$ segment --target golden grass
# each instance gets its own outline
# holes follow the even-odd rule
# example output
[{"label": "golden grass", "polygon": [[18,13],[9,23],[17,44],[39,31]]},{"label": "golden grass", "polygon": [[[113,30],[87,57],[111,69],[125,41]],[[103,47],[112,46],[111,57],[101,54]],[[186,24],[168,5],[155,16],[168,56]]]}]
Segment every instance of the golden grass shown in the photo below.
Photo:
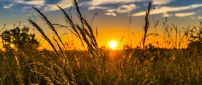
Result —
[{"label": "golden grass", "polygon": [[[50,44],[54,51],[41,50],[37,50],[27,49],[26,53],[22,51],[9,50],[5,52],[1,51],[0,54],[0,85],[28,85],[32,84],[45,85],[86,85],[186,85],[199,85],[202,81],[202,62],[201,53],[197,52],[202,48],[198,49],[193,48],[185,49],[171,49],[157,48],[150,45],[145,45],[147,34],[149,27],[149,12],[152,5],[151,2],[148,8],[147,16],[145,19],[145,25],[144,29],[145,33],[143,39],[143,46],[144,50],[139,48],[134,48],[126,47],[124,50],[113,52],[109,50],[98,48],[97,42],[93,32],[93,28],[89,25],[87,21],[82,15],[77,4],[76,0],[74,2],[81,24],[74,22],[72,18],[65,11],[65,10],[58,6],[64,14],[66,21],[70,26],[72,31],[83,43],[89,49],[86,51],[66,51],[62,40],[58,34],[54,26],[43,13],[41,13],[39,9],[34,8],[42,17],[50,28],[55,34],[58,37],[52,39],[55,41],[51,41],[42,28],[33,21],[29,19],[29,21],[41,34],[44,39]],[[180,40],[181,42],[184,35],[179,38],[175,38]],[[167,29],[168,38],[171,32]],[[176,35],[178,35],[178,31],[176,31]],[[115,53],[112,56],[111,53]],[[59,51],[56,49],[59,48]],[[56,44],[52,42],[56,42]]]}]

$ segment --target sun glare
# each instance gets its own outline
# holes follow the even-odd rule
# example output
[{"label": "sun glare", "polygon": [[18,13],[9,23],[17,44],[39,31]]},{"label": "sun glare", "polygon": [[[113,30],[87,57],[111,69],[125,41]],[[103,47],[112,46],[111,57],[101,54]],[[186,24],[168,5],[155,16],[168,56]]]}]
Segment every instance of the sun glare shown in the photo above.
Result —
[{"label": "sun glare", "polygon": [[108,44],[110,49],[115,50],[116,50],[118,46],[118,42],[116,40],[112,40],[108,42],[110,43]]}]

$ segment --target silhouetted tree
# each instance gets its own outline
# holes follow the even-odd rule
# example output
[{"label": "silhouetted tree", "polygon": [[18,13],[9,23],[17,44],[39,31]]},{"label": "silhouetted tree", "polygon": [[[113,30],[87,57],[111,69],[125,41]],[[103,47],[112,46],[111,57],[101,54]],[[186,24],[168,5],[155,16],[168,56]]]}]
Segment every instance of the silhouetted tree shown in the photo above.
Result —
[{"label": "silhouetted tree", "polygon": [[16,27],[16,28],[8,30],[3,31],[1,35],[3,46],[6,50],[14,49],[18,50],[22,50],[22,51],[30,49],[32,50],[36,49],[39,45],[39,43],[36,39],[34,34],[29,34],[29,29],[28,27],[24,27],[20,28],[21,27]]},{"label": "silhouetted tree", "polygon": [[195,27],[190,31],[190,35],[189,40],[190,41],[188,45],[188,50],[191,51],[193,52],[191,53],[195,52],[197,54],[202,55],[202,50],[201,52],[202,48],[202,22],[201,22],[199,27],[197,27],[199,28]]}]

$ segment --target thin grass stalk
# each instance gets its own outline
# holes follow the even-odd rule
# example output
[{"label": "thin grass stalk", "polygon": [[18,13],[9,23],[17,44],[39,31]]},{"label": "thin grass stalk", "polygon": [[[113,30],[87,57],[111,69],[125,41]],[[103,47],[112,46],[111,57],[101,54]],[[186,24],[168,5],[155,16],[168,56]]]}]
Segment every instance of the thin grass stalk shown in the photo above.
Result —
[{"label": "thin grass stalk", "polygon": [[53,39],[56,43],[59,49],[62,54],[62,55],[66,62],[68,66],[69,67],[70,67],[69,62],[69,61],[65,55],[63,49],[62,51],[62,47],[60,46],[58,41],[53,37]]},{"label": "thin grass stalk", "polygon": [[71,26],[71,27],[75,33],[72,33],[79,38],[83,46],[84,46],[84,44],[80,34],[79,33],[76,27],[75,26],[74,22],[72,20],[65,10],[63,9],[58,5],[57,4],[58,7],[63,13],[66,19],[66,22],[70,24]]},{"label": "thin grass stalk", "polygon": [[62,41],[62,40],[59,35],[54,26],[49,20],[41,11],[34,7],[33,6],[34,10],[35,10],[39,13],[46,22],[50,28],[56,35],[62,45],[65,46],[63,42]]},{"label": "thin grass stalk", "polygon": [[[72,70],[71,69],[70,64],[69,66],[69,61],[68,60],[64,54],[64,52],[63,52],[61,47],[58,42],[56,42],[60,50],[61,51],[64,58],[66,62],[64,63],[68,66],[63,67],[67,69],[65,70],[68,71],[68,74],[69,72],[74,83],[75,81],[76,83],[76,80]],[[56,48],[52,42],[50,40],[45,34],[41,28],[35,23],[31,20],[29,20],[31,24],[37,28],[38,31],[39,29],[39,31],[43,36],[49,43],[51,45],[55,52],[57,52]],[[42,17],[47,23],[54,32],[62,44],[62,41],[54,27],[52,23],[48,20],[46,16],[42,14],[39,10],[35,8],[35,9]],[[58,52],[57,55],[59,55]]]},{"label": "thin grass stalk", "polygon": [[143,44],[142,42],[143,46],[143,50],[145,48],[145,44],[147,37],[148,30],[150,25],[149,18],[150,13],[152,6],[152,2],[149,2],[148,9],[146,13],[145,20],[144,33],[143,40]]},{"label": "thin grass stalk", "polygon": [[58,41],[53,37],[53,39],[56,43],[61,53],[64,54],[64,53],[61,46],[60,46]]},{"label": "thin grass stalk", "polygon": [[178,44],[178,36],[179,34],[178,27],[173,24],[172,25],[174,29],[175,35],[174,48],[177,48],[178,47],[177,42]]},{"label": "thin grass stalk", "polygon": [[[52,25],[59,26],[59,28],[67,28],[69,27],[64,25],[58,24],[54,24]],[[71,30],[70,31],[71,33],[77,37],[80,37],[78,35]]]},{"label": "thin grass stalk", "polygon": [[[169,45],[171,41],[174,41],[171,35],[172,35],[172,28],[171,28],[167,25],[163,27],[165,28],[164,40],[167,42],[170,42],[168,43]],[[166,41],[166,36],[168,39]]]},{"label": "thin grass stalk", "polygon": [[[63,13],[65,17],[68,24],[70,24],[71,27],[75,33],[76,35],[77,33],[77,35],[81,41],[84,47],[83,40],[88,47],[89,52],[93,53],[94,55],[94,52],[97,48],[98,50],[97,42],[94,35],[92,28],[88,23],[83,17],[79,9],[79,7],[76,1],[75,0],[75,4],[77,12],[79,16],[78,16],[82,24],[82,26],[80,26],[76,23],[74,23],[72,19],[70,17],[66,12],[66,11],[59,6],[57,5],[59,8]],[[86,28],[83,26],[85,26],[89,29],[87,31]]]},{"label": "thin grass stalk", "polygon": [[[60,82],[64,82],[65,81],[65,82],[70,82],[66,80],[66,78],[59,78],[60,76],[59,75],[64,75],[63,72],[60,71],[60,73],[56,73],[53,68],[51,68],[44,65],[43,63],[40,63],[40,62],[34,62],[29,64],[29,65],[26,66],[33,66],[33,65],[41,68],[43,67],[43,69],[45,69],[48,72],[48,74],[50,74],[52,76],[52,81],[60,81]],[[33,71],[37,69],[32,69]],[[46,73],[43,73],[43,74],[46,74]],[[61,76],[61,77],[63,77],[63,76]],[[52,63],[51,64],[52,64]],[[41,72],[42,73],[42,72]]]},{"label": "thin grass stalk", "polygon": [[53,61],[50,57],[43,56],[45,59],[46,57],[49,62],[49,64],[53,65],[54,67],[58,69],[58,71],[60,74],[63,80],[66,82],[68,81],[69,82],[66,77],[64,73],[64,69],[63,69],[56,63],[55,63],[54,59]]},{"label": "thin grass stalk", "polygon": [[[54,45],[46,35],[43,31],[36,23],[31,20],[28,19],[33,26],[41,33],[45,40],[49,42],[49,43],[53,49],[57,54],[58,56],[59,54],[57,51],[55,46]],[[72,71],[70,67],[68,59],[64,56],[64,53],[63,56],[66,62],[65,64],[67,64],[68,68],[64,67],[67,69],[71,75],[75,83],[76,81],[74,75],[72,72]],[[61,47],[59,47],[62,52],[63,52]],[[58,41],[57,44],[59,45]],[[69,71],[69,70],[70,70],[71,71]]]},{"label": "thin grass stalk", "polygon": [[15,60],[16,68],[15,73],[17,78],[20,85],[24,85],[23,81],[23,77],[20,64],[19,60],[17,56],[14,56]]},{"label": "thin grass stalk", "polygon": [[131,31],[132,19],[132,12],[130,10],[129,15],[129,22],[128,35],[129,41],[129,45],[132,49],[132,42],[131,35]]},{"label": "thin grass stalk", "polygon": [[[59,44],[59,42],[53,37],[53,39],[56,43],[61,53],[61,52],[64,59],[65,59],[65,63],[63,63],[67,65],[67,67],[65,66],[66,69],[67,69],[67,70],[70,74],[72,79],[73,79],[74,82],[76,82],[76,80],[74,75],[71,66],[70,67],[69,61],[64,53],[64,52]],[[68,67],[68,68],[67,67]]]},{"label": "thin grass stalk", "polygon": [[83,17],[81,13],[78,5],[76,0],[73,0],[74,2],[75,7],[79,18],[82,25],[82,28],[84,28],[84,26]]},{"label": "thin grass stalk", "polygon": [[97,15],[98,15],[97,11],[96,13],[94,13],[91,21],[91,25],[93,25],[94,20],[95,20]]},{"label": "thin grass stalk", "polygon": [[96,39],[94,35],[94,33],[91,26],[90,26],[86,20],[84,20],[84,21],[88,28],[90,32],[91,43],[92,43],[95,49],[98,49],[98,45]]},{"label": "thin grass stalk", "polygon": [[57,55],[58,53],[54,45],[51,41],[46,35],[40,26],[39,26],[33,21],[29,19],[28,19],[31,24],[41,33],[43,38],[49,43]]},{"label": "thin grass stalk", "polygon": [[85,34],[84,30],[82,30],[82,28],[78,25],[75,26],[78,28],[79,28],[80,35],[81,35],[83,40],[84,40],[87,45],[89,50],[91,51],[89,52],[93,52],[94,49],[89,41],[86,36],[86,32]]},{"label": "thin grass stalk", "polygon": [[90,25],[87,21],[88,20],[84,19],[81,13],[78,5],[76,1],[77,0],[74,0],[74,4],[76,7],[77,12],[79,15],[79,17],[82,23],[83,23],[87,26],[88,32],[90,35],[89,37],[91,38],[91,44],[93,44],[93,45],[97,50],[98,48],[98,47],[96,39],[94,35],[94,33],[91,26]]},{"label": "thin grass stalk", "polygon": [[37,71],[33,70],[31,70],[32,72],[37,74],[39,76],[43,77],[47,82],[46,81],[47,85],[54,85],[54,84],[49,77],[47,77],[43,74]]}]

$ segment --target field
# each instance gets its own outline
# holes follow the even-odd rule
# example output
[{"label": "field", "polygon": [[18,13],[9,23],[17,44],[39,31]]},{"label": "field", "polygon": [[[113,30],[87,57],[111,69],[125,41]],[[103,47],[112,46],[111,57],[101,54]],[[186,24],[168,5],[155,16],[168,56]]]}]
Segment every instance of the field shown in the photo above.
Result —
[{"label": "field", "polygon": [[[79,23],[75,22],[67,12],[62,8],[58,6],[65,17],[66,21],[71,28],[72,32],[81,42],[83,46],[87,48],[86,50],[64,50],[68,48],[67,47],[60,35],[56,30],[56,24],[52,24],[50,20],[38,9],[33,7],[34,10],[41,16],[44,21],[49,27],[52,32],[56,35],[53,39],[48,36],[41,26],[38,25],[35,21],[28,19],[30,23],[40,34],[48,43],[52,48],[51,50],[42,49],[37,49],[39,45],[38,41],[35,38],[35,34],[29,34],[29,28],[25,27],[17,27],[13,29],[5,31],[1,33],[2,45],[3,49],[1,49],[0,54],[0,84],[3,85],[200,85],[202,81],[202,34],[202,27],[200,26],[187,27],[185,31],[181,31],[178,27],[174,25],[170,25],[165,22],[163,27],[165,30],[164,37],[166,44],[170,48],[162,48],[152,44],[154,43],[147,43],[147,38],[158,34],[149,34],[148,30],[150,27],[150,23],[149,19],[150,13],[152,7],[152,3],[149,3],[147,12],[145,18],[144,31],[143,38],[141,42],[141,46],[134,48],[127,45],[123,47],[125,49],[118,50],[103,48],[99,48],[96,38],[94,29],[83,16],[76,1],[74,3],[77,14],[78,15]],[[181,46],[184,43],[188,43],[186,48]],[[65,27],[65,26],[58,24],[57,26]]]}]

